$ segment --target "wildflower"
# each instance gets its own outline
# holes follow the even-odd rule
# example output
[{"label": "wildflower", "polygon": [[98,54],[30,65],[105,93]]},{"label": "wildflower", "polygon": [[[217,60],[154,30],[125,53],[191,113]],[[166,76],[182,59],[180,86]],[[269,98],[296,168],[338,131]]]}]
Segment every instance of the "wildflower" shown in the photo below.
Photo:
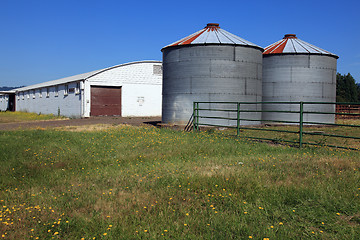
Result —
[{"label": "wildflower", "polygon": [[281,222],[279,222],[279,225],[283,225],[283,223]]},{"label": "wildflower", "polygon": [[164,232],[168,232],[169,231],[165,229]]},{"label": "wildflower", "polygon": [[104,236],[108,235],[106,234],[108,233],[103,233]]},{"label": "wildflower", "polygon": [[60,232],[55,232],[54,235],[58,235],[59,233]]},{"label": "wildflower", "polygon": [[249,239],[252,239],[254,237],[250,236],[249,235]]},{"label": "wildflower", "polygon": [[335,213],[339,216],[341,214],[339,213]]}]

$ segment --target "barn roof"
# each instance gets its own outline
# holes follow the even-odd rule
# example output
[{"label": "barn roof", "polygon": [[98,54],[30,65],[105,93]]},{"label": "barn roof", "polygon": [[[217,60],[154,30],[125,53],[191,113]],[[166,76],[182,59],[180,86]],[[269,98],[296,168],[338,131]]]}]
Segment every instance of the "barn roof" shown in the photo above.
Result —
[{"label": "barn roof", "polygon": [[141,61],[131,62],[114,66],[102,69],[80,74],[67,77],[59,79],[41,83],[15,89],[12,90],[15,91],[26,91],[28,90],[41,88],[59,85],[77,81],[86,80],[94,76],[109,70],[116,68],[134,64],[149,63],[163,63],[160,61],[149,60],[147,61]]}]

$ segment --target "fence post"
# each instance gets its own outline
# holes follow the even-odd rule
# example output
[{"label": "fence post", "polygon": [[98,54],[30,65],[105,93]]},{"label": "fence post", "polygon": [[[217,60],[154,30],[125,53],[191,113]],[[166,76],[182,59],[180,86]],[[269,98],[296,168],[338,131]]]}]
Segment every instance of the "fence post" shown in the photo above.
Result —
[{"label": "fence post", "polygon": [[302,148],[303,138],[303,106],[304,104],[301,100],[300,105],[300,115],[299,130],[299,148]]},{"label": "fence post", "polygon": [[240,132],[240,102],[238,102],[237,105],[237,136],[239,136]]},{"label": "fence post", "polygon": [[196,102],[193,102],[193,129],[194,131],[197,130],[196,119]]}]

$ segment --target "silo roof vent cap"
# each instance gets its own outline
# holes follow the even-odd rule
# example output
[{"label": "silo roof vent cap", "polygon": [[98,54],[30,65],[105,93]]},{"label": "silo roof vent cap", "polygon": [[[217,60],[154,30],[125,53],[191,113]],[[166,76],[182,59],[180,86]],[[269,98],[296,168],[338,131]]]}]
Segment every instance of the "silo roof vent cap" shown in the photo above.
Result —
[{"label": "silo roof vent cap", "polygon": [[291,38],[297,38],[296,35],[297,34],[286,34],[284,37],[284,39]]},{"label": "silo roof vent cap", "polygon": [[208,23],[206,27],[204,28],[220,28],[218,23]]}]

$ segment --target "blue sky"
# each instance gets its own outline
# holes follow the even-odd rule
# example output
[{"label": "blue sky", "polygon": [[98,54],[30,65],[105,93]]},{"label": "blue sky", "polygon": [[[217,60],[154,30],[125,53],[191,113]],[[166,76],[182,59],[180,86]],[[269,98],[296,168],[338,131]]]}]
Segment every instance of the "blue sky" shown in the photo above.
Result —
[{"label": "blue sky", "polygon": [[29,85],[104,68],[132,61],[147,60],[162,60],[161,48],[169,44],[205,27],[208,22],[220,23],[220,27],[260,46],[265,47],[279,40],[287,33],[293,33],[303,40],[338,55],[338,72],[344,74],[351,73],[358,83],[360,80],[360,12],[360,1],[355,0],[269,1],[262,0],[244,1],[239,0],[235,1],[126,1],[104,0],[98,1],[86,0],[0,0],[0,86],[12,86]]}]

